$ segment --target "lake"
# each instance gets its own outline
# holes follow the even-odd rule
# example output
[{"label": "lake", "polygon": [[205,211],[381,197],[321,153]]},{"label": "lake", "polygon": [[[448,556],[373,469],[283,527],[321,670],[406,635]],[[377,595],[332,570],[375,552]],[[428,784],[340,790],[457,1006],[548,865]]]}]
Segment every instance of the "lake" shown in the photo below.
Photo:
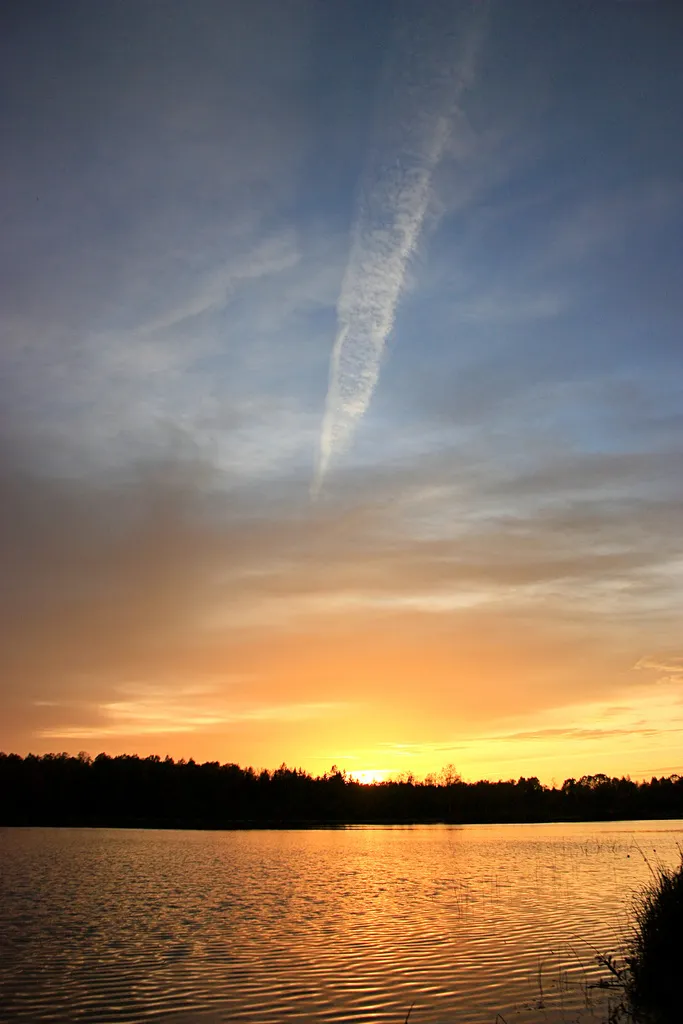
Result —
[{"label": "lake", "polygon": [[605,1021],[608,993],[592,986],[600,977],[594,951],[616,951],[623,937],[633,896],[650,876],[650,865],[678,863],[683,821],[485,826],[348,827],[339,829],[223,832],[86,829],[0,829],[0,1017],[1,1021],[172,1022],[404,1022],[411,1006],[410,1024],[493,1024],[498,1013],[510,1024]]}]

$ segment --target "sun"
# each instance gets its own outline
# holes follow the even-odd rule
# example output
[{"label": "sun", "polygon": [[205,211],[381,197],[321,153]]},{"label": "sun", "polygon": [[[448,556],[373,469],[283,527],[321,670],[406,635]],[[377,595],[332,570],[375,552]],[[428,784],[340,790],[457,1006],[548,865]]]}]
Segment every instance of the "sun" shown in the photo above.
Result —
[{"label": "sun", "polygon": [[389,773],[389,769],[363,769],[361,770],[354,770],[349,773],[349,776],[356,781],[367,785],[384,781]]}]

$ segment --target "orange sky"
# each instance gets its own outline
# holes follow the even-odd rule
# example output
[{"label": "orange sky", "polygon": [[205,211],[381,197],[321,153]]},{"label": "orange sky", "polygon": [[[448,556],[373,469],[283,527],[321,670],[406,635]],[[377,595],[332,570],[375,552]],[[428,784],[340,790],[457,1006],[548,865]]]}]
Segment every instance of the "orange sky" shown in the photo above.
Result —
[{"label": "orange sky", "polygon": [[[410,513],[422,489],[421,473],[396,473],[364,494],[312,504],[283,499],[272,522],[266,509],[241,509],[191,465],[181,463],[93,488],[80,481],[45,484],[18,482],[6,490],[26,555],[16,567],[15,618],[2,649],[3,677],[13,679],[2,729],[2,747],[20,752],[53,750],[157,753],[274,767],[283,761],[318,773],[336,763],[350,771],[414,772],[419,777],[452,761],[466,778],[539,775],[544,781],[595,772],[645,774],[678,766],[683,717],[680,693],[681,660],[651,647],[674,630],[656,602],[662,586],[653,581],[649,594],[632,572],[633,550],[609,556],[610,576],[598,552],[590,558],[575,549],[585,524],[545,513],[526,539],[516,522],[499,521],[496,529],[467,524],[467,504],[453,524],[445,509],[441,537],[422,536],[420,522]],[[458,507],[449,489],[448,510]]]}]

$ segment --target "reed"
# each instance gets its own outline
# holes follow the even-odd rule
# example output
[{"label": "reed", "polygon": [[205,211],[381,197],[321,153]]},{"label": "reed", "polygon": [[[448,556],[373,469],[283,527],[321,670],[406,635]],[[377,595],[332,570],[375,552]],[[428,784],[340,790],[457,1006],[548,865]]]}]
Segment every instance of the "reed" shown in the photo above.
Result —
[{"label": "reed", "polygon": [[681,862],[677,868],[654,867],[648,862],[653,878],[634,901],[634,926],[622,961],[611,955],[598,955],[598,962],[611,973],[612,983],[622,991],[622,998],[609,1017],[609,1024],[679,1024],[683,1019],[683,979],[680,974],[683,963],[683,851],[681,851]]},{"label": "reed", "polygon": [[652,869],[653,879],[640,895],[635,908],[635,925],[626,960],[628,970],[625,985],[626,1003],[634,1021],[646,1024],[678,1024],[683,1018],[683,987],[681,973],[683,962],[683,853],[678,868],[668,869],[660,866]]}]

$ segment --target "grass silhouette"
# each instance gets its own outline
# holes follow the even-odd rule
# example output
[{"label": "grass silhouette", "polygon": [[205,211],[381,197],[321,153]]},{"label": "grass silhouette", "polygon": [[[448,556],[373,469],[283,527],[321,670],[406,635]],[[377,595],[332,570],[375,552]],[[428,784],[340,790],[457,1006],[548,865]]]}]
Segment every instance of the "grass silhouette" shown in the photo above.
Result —
[{"label": "grass silhouette", "polygon": [[683,1019],[683,980],[680,973],[683,963],[683,850],[681,850],[681,861],[677,868],[653,867],[645,857],[652,874],[652,880],[637,897],[634,906],[634,926],[622,961],[611,955],[598,955],[598,962],[610,972],[614,984],[622,990],[623,998],[610,1015],[609,1024],[628,1022],[635,1024],[679,1024]]},{"label": "grass silhouette", "polygon": [[672,869],[658,867],[653,870],[653,879],[640,896],[635,912],[636,922],[626,960],[628,971],[625,988],[628,1007],[634,1020],[646,1024],[670,1024],[683,1020],[683,989],[681,975],[683,963],[683,853],[679,867]]}]

